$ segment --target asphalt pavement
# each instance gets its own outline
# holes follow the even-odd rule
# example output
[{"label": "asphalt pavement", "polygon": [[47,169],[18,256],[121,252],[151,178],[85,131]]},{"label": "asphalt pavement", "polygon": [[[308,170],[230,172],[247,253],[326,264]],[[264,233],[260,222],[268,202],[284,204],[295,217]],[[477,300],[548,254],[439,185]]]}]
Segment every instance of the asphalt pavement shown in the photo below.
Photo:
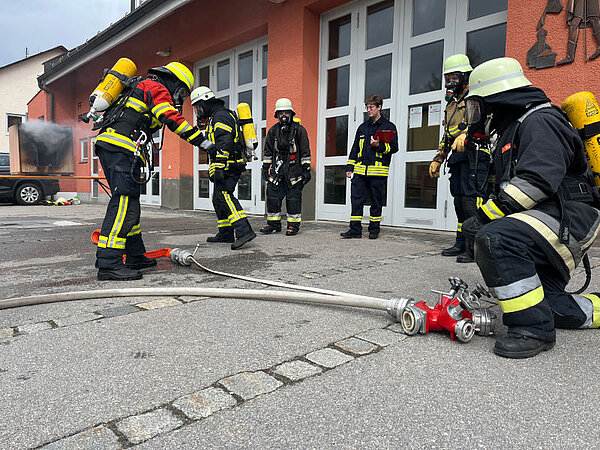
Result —
[{"label": "asphalt pavement", "polygon": [[[0,448],[98,449],[138,447],[150,449],[241,448],[370,448],[594,448],[599,445],[599,330],[558,330],[556,348],[529,360],[507,360],[493,355],[494,337],[475,336],[469,343],[451,341],[447,333],[438,332],[408,337],[384,311],[318,304],[168,295],[144,297],[113,297],[45,304],[0,310]],[[236,252],[226,244],[208,244],[205,239],[216,232],[214,213],[143,207],[141,223],[147,250],[176,247],[195,252],[197,260],[211,269],[287,283],[382,298],[413,297],[434,305],[438,296],[429,290],[449,290],[448,276],[458,276],[472,286],[482,279],[475,264],[459,264],[440,255],[440,250],[453,244],[453,233],[383,227],[379,240],[339,238],[347,223],[305,222],[298,236],[262,235]],[[105,205],[38,206],[28,207],[0,204],[0,299],[95,289],[203,287],[280,290],[259,284],[218,276],[160,259],[157,268],[145,270],[143,279],[129,282],[101,282],[96,279],[95,250],[89,235],[100,226]],[[589,250],[595,274],[600,263],[600,247]],[[264,223],[264,217],[249,217],[256,232]],[[569,287],[574,289],[584,282],[581,269]],[[600,280],[595,276],[588,291],[600,291]],[[506,331],[499,322],[495,331],[500,336]],[[497,305],[489,304],[495,314],[502,315]]]}]

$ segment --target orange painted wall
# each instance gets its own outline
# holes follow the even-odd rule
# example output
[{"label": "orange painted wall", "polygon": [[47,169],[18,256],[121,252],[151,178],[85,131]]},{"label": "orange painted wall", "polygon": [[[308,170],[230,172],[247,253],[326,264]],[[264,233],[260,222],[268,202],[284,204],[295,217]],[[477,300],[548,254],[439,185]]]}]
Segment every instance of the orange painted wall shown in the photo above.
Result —
[{"label": "orange painted wall", "polygon": [[[317,131],[320,13],[343,4],[348,0],[289,0],[281,5],[266,1],[229,0],[225,3],[198,1],[186,5],[142,32],[47,86],[54,94],[55,123],[73,127],[76,175],[91,175],[91,153],[88,162],[80,162],[79,141],[83,138],[96,136],[90,125],[77,121],[77,116],[88,111],[88,96],[96,86],[104,68],[110,68],[122,55],[131,58],[137,65],[139,74],[144,74],[149,68],[165,64],[171,61],[181,61],[192,70],[194,62],[266,35],[269,43],[267,95],[267,109],[268,127],[275,121],[271,113],[277,98],[289,97],[309,134],[313,153],[316,153]],[[193,175],[193,160],[192,147],[168,131],[164,139],[162,179],[174,179]],[[76,181],[73,190],[90,193],[90,181]],[[187,102],[184,108],[184,115],[190,122],[193,117],[191,105]],[[169,57],[157,57],[156,51],[168,48],[173,52]],[[32,110],[42,109],[36,100]],[[44,116],[48,117],[47,105]]]},{"label": "orange painted wall", "polygon": [[[596,97],[600,99],[600,58],[586,62],[584,54],[584,29],[580,30],[577,49],[574,62],[569,64],[543,69],[529,69],[526,63],[526,54],[530,47],[536,42],[537,34],[536,26],[547,4],[547,0],[508,0],[507,40],[506,55],[519,60],[528,79],[536,86],[542,88],[555,104],[560,105],[565,98],[576,92],[584,90],[592,92]],[[566,5],[567,1],[561,1],[564,9],[558,14],[546,14],[544,28],[548,31],[546,41],[557,55],[557,62],[566,56],[568,33]],[[596,50],[596,42],[592,34],[592,28],[587,28],[588,57]]]}]

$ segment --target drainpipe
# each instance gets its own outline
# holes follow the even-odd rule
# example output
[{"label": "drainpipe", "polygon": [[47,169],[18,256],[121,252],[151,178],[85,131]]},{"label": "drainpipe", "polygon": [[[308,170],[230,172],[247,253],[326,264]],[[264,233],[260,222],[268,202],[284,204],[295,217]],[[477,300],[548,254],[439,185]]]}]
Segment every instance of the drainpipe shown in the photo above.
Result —
[{"label": "drainpipe", "polygon": [[51,91],[47,89],[45,85],[41,86],[39,86],[41,90],[48,94],[49,98],[49,104],[50,102],[49,109],[49,120],[50,122],[54,122],[54,96],[52,92]]}]

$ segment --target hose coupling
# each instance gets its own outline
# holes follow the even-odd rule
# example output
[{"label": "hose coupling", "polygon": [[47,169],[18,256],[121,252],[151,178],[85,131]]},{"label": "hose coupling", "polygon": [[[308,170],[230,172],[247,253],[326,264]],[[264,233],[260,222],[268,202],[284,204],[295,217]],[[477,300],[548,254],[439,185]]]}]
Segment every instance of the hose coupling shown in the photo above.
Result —
[{"label": "hose coupling", "polygon": [[463,319],[458,321],[455,325],[455,334],[458,339],[463,342],[469,342],[473,337],[476,331],[474,322],[469,319]]},{"label": "hose coupling", "polygon": [[181,249],[177,248],[173,248],[170,253],[170,257],[171,261],[180,265],[187,266],[191,266],[191,260],[193,257],[192,253],[186,250]]},{"label": "hose coupling", "polygon": [[401,321],[403,312],[406,307],[415,303],[415,300],[411,298],[393,298],[388,302],[387,311],[388,315],[392,317],[395,321]]},{"label": "hose coupling", "polygon": [[494,334],[495,324],[496,320],[496,316],[488,309],[477,309],[472,312],[473,321],[478,335],[483,336],[489,336]]}]

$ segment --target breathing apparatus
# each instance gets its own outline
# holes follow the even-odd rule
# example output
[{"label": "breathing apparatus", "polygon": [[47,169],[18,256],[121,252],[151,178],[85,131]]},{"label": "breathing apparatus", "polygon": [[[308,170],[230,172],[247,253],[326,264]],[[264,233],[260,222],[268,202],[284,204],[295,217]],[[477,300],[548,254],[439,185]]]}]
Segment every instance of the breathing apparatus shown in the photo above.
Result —
[{"label": "breathing apparatus", "polygon": [[469,82],[469,75],[473,69],[470,64],[469,58],[463,54],[456,54],[447,58],[444,63],[443,72],[445,83],[445,87],[447,91],[444,99],[449,102],[458,97],[466,88]]}]

